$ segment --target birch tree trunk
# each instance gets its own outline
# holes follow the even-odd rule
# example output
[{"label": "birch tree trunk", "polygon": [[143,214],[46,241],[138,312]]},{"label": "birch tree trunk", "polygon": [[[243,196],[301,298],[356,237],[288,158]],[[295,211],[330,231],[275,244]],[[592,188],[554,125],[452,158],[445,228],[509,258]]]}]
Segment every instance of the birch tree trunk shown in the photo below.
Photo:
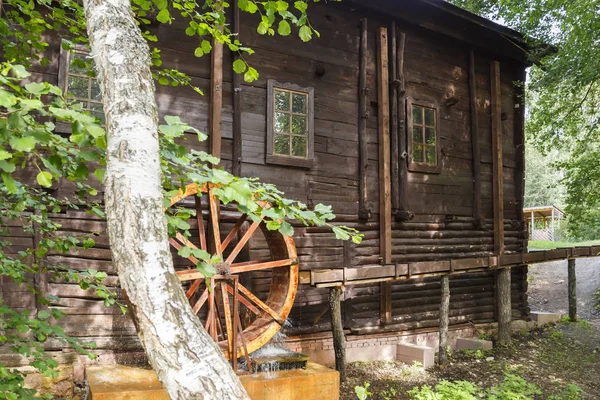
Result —
[{"label": "birch tree trunk", "polygon": [[107,165],[105,177],[105,200],[109,237],[113,260],[118,270],[121,287],[126,290],[139,337],[151,364],[172,399],[248,399],[246,392],[221,352],[194,315],[175,274],[168,242],[166,220],[163,212],[155,92],[150,69],[149,49],[134,20],[128,0],[86,0],[84,3],[88,34],[103,96],[107,121]]}]

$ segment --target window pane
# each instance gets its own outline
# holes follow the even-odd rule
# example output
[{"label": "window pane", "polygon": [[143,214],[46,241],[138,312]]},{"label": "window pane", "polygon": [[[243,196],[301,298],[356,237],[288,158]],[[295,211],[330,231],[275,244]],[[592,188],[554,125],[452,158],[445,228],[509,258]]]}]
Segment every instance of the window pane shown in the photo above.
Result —
[{"label": "window pane", "polygon": [[98,82],[96,79],[92,79],[91,82],[91,94],[90,98],[93,100],[102,100],[102,97]]},{"label": "window pane", "polygon": [[276,132],[282,132],[289,133],[290,131],[290,115],[286,113],[276,112],[275,113],[274,128]]},{"label": "window pane", "polygon": [[68,94],[73,97],[88,99],[88,85],[89,79],[84,77],[68,76]]},{"label": "window pane", "polygon": [[425,125],[430,126],[435,126],[435,112],[433,109],[425,108]]},{"label": "window pane", "polygon": [[306,157],[306,137],[304,136],[292,136],[292,155],[295,156],[302,157]]},{"label": "window pane", "polygon": [[306,102],[307,96],[302,94],[298,94],[294,93],[293,95],[292,93],[292,111],[295,113],[299,113],[306,114]]},{"label": "window pane", "polygon": [[306,132],[306,117],[304,116],[293,115],[292,120],[292,133],[297,134],[305,134]]},{"label": "window pane", "polygon": [[436,165],[436,151],[435,146],[429,146],[427,147],[426,148],[426,163],[432,165]]},{"label": "window pane", "polygon": [[290,153],[290,147],[289,149],[290,141],[290,136],[287,135],[275,134],[274,141],[274,150],[275,154],[289,155]]},{"label": "window pane", "polygon": [[413,114],[412,119],[413,117],[413,123],[418,124],[422,124],[423,122],[423,108],[419,106],[413,105],[412,109],[413,109],[412,115]]},{"label": "window pane", "polygon": [[435,144],[435,129],[433,128],[426,128],[425,130],[426,144]]},{"label": "window pane", "polygon": [[76,74],[86,75],[91,68],[87,63],[89,60],[86,59],[86,54],[78,53],[74,53],[72,52],[70,56],[70,61],[69,72]]},{"label": "window pane", "polygon": [[423,141],[422,131],[422,127],[418,126],[413,126],[413,142],[418,143],[422,143]]},{"label": "window pane", "polygon": [[103,125],[105,122],[105,117],[103,109],[103,105],[100,103],[95,103],[91,102],[90,105],[90,109],[93,115],[101,120]]},{"label": "window pane", "polygon": [[290,93],[288,92],[275,89],[274,91],[275,97],[275,109],[277,110],[288,111],[290,110]]},{"label": "window pane", "polygon": [[419,144],[413,146],[413,158],[414,162],[422,162],[424,161],[423,156],[423,146]]}]

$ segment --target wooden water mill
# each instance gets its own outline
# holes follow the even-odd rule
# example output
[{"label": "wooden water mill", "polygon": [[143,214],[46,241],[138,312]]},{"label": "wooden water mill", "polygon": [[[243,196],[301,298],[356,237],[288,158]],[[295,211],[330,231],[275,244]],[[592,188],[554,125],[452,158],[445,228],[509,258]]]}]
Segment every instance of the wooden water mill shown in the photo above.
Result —
[{"label": "wooden water mill", "polygon": [[[195,208],[196,214],[195,221],[190,221],[191,237],[187,238],[179,232],[169,240],[174,249],[179,250],[185,245],[193,249],[199,248],[211,254],[220,256],[222,261],[216,264],[217,274],[208,280],[195,267],[200,261],[192,255],[185,259],[179,256],[174,257],[176,271],[192,307],[213,339],[217,342],[227,358],[232,360],[233,366],[237,369],[237,357],[245,356],[247,365],[251,365],[248,355],[266,344],[280,329],[290,312],[296,295],[298,280],[298,266],[296,249],[292,238],[283,236],[279,231],[268,231],[264,218],[255,222],[238,210],[235,204],[223,205],[213,193],[213,186],[191,184],[171,200],[171,207]],[[259,259],[249,259],[248,243],[252,240],[267,244]],[[260,281],[262,289],[253,290],[253,281]],[[269,208],[269,203],[258,204],[264,208]]]}]

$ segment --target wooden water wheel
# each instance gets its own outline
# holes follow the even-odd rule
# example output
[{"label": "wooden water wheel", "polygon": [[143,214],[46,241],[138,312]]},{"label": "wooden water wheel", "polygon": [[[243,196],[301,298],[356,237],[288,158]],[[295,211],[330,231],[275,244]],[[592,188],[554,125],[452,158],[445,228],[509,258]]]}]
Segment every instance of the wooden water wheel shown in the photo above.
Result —
[{"label": "wooden water wheel", "polygon": [[[296,295],[298,280],[298,266],[296,249],[292,238],[284,236],[278,231],[268,231],[264,219],[254,222],[234,207],[222,205],[209,186],[190,185],[171,200],[171,206],[195,207],[197,232],[192,225],[192,236],[188,239],[180,233],[168,240],[177,251],[185,245],[191,248],[198,248],[220,256],[222,261],[216,264],[217,274],[208,280],[195,267],[199,260],[192,255],[185,259],[175,255],[176,272],[183,286],[194,312],[199,316],[207,331],[219,345],[228,359],[246,356],[266,344],[280,329],[290,312]],[[250,238],[267,243],[261,254],[266,255],[259,260],[249,260],[247,246]],[[262,282],[262,288],[253,289],[252,283],[257,280]],[[261,203],[261,207],[268,208],[268,203]]]}]

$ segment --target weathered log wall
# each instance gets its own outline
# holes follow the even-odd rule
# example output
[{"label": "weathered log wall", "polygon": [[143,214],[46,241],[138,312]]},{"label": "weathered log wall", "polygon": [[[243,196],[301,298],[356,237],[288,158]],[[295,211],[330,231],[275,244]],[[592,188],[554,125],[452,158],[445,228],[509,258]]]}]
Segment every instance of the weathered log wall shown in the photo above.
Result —
[{"label": "weathered log wall", "polygon": [[[311,205],[321,202],[332,205],[339,222],[359,229],[365,236],[362,245],[346,247],[324,228],[296,227],[295,238],[302,270],[337,268],[379,263],[379,225],[378,122],[376,34],[380,28],[389,26],[390,18],[341,3],[311,5],[311,23],[322,35],[305,44],[296,37],[269,37],[256,34],[256,17],[242,13],[239,29],[241,40],[257,52],[246,60],[260,71],[260,79],[250,84],[242,82],[240,97],[242,143],[241,152],[241,174],[275,184],[289,196]],[[397,22],[396,32],[405,34],[404,72],[408,97],[435,102],[440,105],[441,174],[408,173],[408,209],[416,216],[410,221],[392,224],[392,263],[490,255],[493,251],[492,146],[490,114],[490,61],[501,59],[505,248],[507,252],[522,252],[526,236],[515,206],[519,202],[516,178],[522,176],[516,148],[514,80],[521,76],[523,68],[515,61],[496,57],[486,49],[474,48],[477,117],[481,164],[481,212],[485,223],[478,227],[473,218],[473,165],[471,143],[471,113],[468,77],[470,45],[404,22]],[[267,79],[314,87],[314,166],[308,169],[265,164]],[[207,132],[209,127],[210,57],[195,58],[193,52],[198,40],[185,35],[183,25],[152,27],[158,37],[165,68],[178,68],[192,77],[192,84],[204,90],[204,98],[185,87],[156,86],[160,115],[179,115],[192,126]],[[92,291],[83,291],[71,283],[48,281],[48,292],[59,297],[57,304],[68,314],[64,321],[67,333],[96,340],[101,349],[138,349],[133,325],[114,308],[105,308]],[[440,295],[439,278],[429,278],[421,281],[402,281],[391,284],[392,320],[387,329],[403,330],[437,325]],[[494,318],[493,274],[487,272],[451,277],[450,323],[487,321]],[[109,273],[108,284],[115,287],[119,284],[110,257],[104,222],[81,212],[69,212],[55,216],[66,233],[98,232],[96,248],[72,255],[49,255],[48,261],[64,263],[78,269],[95,269]],[[372,212],[371,219],[359,223],[359,73],[361,18],[368,17],[366,85],[368,89],[367,150],[367,206]],[[352,287],[344,296],[344,327],[360,332],[379,325],[379,284]],[[329,329],[328,290],[301,285],[290,318],[295,331]],[[232,73],[228,67],[223,70],[222,165],[231,170],[233,134]],[[526,288],[526,268],[512,270],[513,316],[527,315]],[[52,40],[47,52],[53,62],[47,67],[34,67],[34,79],[58,82],[59,40]],[[15,306],[29,307],[35,302],[8,282],[3,283],[3,296]],[[252,240],[250,258],[260,259],[265,250],[265,241]],[[15,246],[29,246],[32,237],[13,232]],[[254,285],[256,291],[269,288],[265,276],[256,274]],[[191,148],[208,150],[208,143],[198,143],[190,134],[186,144]],[[231,53],[223,53],[225,67],[231,64]],[[58,189],[58,195],[71,191],[68,183]],[[459,101],[447,107],[445,100],[452,97]]]}]

